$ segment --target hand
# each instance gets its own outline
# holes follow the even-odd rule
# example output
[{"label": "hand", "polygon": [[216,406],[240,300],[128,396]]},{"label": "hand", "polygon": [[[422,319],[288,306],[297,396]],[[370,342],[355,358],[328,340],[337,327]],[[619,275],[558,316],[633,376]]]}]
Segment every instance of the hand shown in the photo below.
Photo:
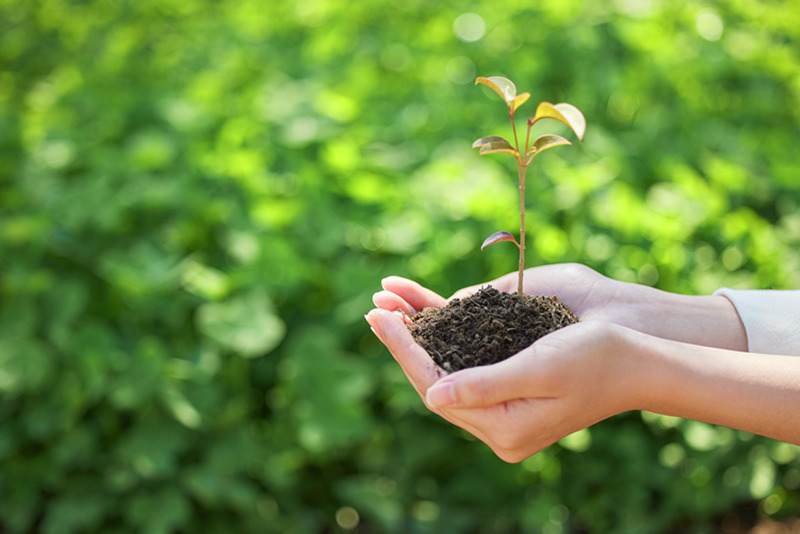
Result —
[{"label": "hand", "polygon": [[635,345],[636,332],[605,322],[582,322],[552,333],[511,358],[492,365],[467,369],[440,378],[441,373],[424,350],[414,342],[400,315],[376,308],[366,316],[375,333],[390,350],[429,409],[484,441],[499,457],[508,462],[518,462],[572,433],[618,413],[636,408],[640,401],[639,382],[636,378],[641,368],[639,353],[627,349]]},{"label": "hand", "polygon": [[[691,296],[675,294],[640,285],[612,280],[583,265],[575,264],[559,264],[532,268],[525,272],[525,293],[535,295],[556,295],[583,321],[606,321],[665,339],[719,348],[747,351],[747,341],[744,328],[734,307],[724,296]],[[377,307],[392,311],[399,309],[410,316],[427,306],[440,307],[446,305],[448,300],[410,280],[398,277],[388,277],[382,283],[384,290],[375,294],[373,300]],[[517,273],[511,273],[489,283],[500,291],[515,291],[517,286]],[[456,292],[451,298],[463,298],[476,292],[481,286],[472,286]]]},{"label": "hand", "polygon": [[664,340],[604,321],[581,322],[553,332],[512,357],[492,365],[470,368],[444,376],[428,355],[413,339],[399,314],[376,308],[366,316],[374,331],[395,357],[429,409],[484,441],[503,461],[518,462],[572,433],[618,413],[630,410],[644,410],[726,426],[800,445],[800,358],[793,356],[754,354]]},{"label": "hand", "polygon": [[[678,295],[634,284],[613,281],[581,265],[554,265],[526,270],[525,292],[557,296],[577,313],[582,322],[549,334],[515,356],[496,364],[445,374],[413,339],[405,325],[406,317],[427,306],[445,306],[448,300],[410,280],[392,276],[383,281],[384,290],[373,296],[377,307],[366,316],[373,329],[399,363],[429,409],[486,442],[503,460],[517,462],[571,433],[622,411],[640,409],[719,424],[800,445],[800,357],[748,354],[744,328],[733,305],[724,297]],[[496,289],[510,291],[516,288],[516,272],[491,283]],[[480,286],[460,290],[452,298],[468,296]]]}]

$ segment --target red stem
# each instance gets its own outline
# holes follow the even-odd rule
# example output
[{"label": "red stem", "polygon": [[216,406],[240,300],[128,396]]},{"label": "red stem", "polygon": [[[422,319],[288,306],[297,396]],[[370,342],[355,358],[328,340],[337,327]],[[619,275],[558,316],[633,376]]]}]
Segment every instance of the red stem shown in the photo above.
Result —
[{"label": "red stem", "polygon": [[[512,129],[514,135],[515,145],[516,150],[517,148],[518,155],[519,157],[519,143],[516,129],[514,119],[514,109],[510,107],[509,108],[509,112]],[[518,160],[519,162],[519,158],[518,156]]]},{"label": "red stem", "polygon": [[519,149],[519,142],[514,119],[514,109],[509,107],[509,112],[517,153],[519,181],[520,209],[520,237],[518,245],[519,251],[518,293],[518,295],[523,296],[526,242],[525,219],[525,184],[527,165],[527,152],[529,147],[531,124],[529,121],[525,141],[524,152],[521,153]]},{"label": "red stem", "polygon": [[526,241],[525,230],[525,178],[527,166],[525,165],[519,165],[519,182],[520,204],[520,215],[521,221],[519,247],[519,262],[518,285],[518,293],[521,297],[523,294],[523,283]]}]

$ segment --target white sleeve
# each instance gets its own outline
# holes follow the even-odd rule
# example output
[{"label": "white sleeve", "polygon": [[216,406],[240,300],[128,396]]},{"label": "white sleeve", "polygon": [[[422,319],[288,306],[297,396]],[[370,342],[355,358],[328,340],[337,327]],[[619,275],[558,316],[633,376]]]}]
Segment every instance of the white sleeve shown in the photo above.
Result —
[{"label": "white sleeve", "polygon": [[748,351],[756,353],[794,355],[800,355],[800,290],[736,290],[721,288],[713,295],[722,295],[733,303],[745,328],[748,342]]}]

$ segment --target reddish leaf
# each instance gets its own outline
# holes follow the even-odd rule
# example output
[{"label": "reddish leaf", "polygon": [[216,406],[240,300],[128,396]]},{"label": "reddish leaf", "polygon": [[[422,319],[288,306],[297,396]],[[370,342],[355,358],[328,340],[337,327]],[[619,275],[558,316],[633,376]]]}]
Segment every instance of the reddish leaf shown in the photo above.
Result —
[{"label": "reddish leaf", "polygon": [[501,231],[493,234],[487,238],[486,238],[481,247],[481,250],[490,245],[503,241],[511,241],[519,248],[520,246],[516,240],[513,235],[508,232]]}]

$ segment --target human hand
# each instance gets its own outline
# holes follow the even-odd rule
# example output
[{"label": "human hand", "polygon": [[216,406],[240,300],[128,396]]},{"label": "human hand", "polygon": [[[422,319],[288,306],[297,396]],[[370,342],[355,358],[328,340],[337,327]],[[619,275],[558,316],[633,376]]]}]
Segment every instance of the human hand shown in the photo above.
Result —
[{"label": "human hand", "polygon": [[772,354],[751,354],[666,340],[648,335],[605,321],[585,321],[553,332],[512,357],[492,365],[469,368],[444,376],[425,351],[413,340],[401,314],[375,308],[367,316],[368,322],[399,363],[429,409],[481,439],[501,458],[510,462],[520,461],[569,434],[623,411],[639,409],[721,425],[800,445],[800,357]]},{"label": "human hand", "polygon": [[637,333],[607,322],[582,322],[551,333],[511,358],[492,365],[467,369],[444,376],[421,347],[415,343],[400,315],[383,309],[375,309],[368,314],[367,319],[377,336],[389,349],[429,409],[471,433],[484,442],[502,459],[509,462],[518,462],[572,433],[618,413],[637,408],[640,396],[638,374],[642,367],[636,341]]},{"label": "human hand", "polygon": [[[793,356],[748,354],[745,330],[733,305],[723,296],[682,296],[639,285],[613,281],[581,265],[554,265],[527,270],[525,292],[557,296],[577,313],[582,322],[549,334],[518,354],[496,364],[467,369],[446,375],[413,339],[405,323],[406,317],[427,306],[445,306],[448,300],[410,280],[391,276],[383,281],[384,290],[373,296],[377,307],[366,316],[371,326],[399,363],[429,409],[486,442],[503,460],[517,462],[571,433],[622,411],[640,409],[722,425],[800,445],[800,359]],[[514,290],[514,273],[491,283],[497,290]],[[469,296],[477,286],[458,291],[452,298]]]},{"label": "human hand", "polygon": [[[525,274],[525,293],[533,295],[555,295],[563,302],[583,321],[606,321],[641,332],[666,339],[707,346],[747,351],[747,340],[743,326],[734,307],[724,296],[692,296],[673,294],[642,285],[622,282],[608,278],[585,266],[578,264],[557,264],[528,269]],[[382,283],[384,290],[375,294],[373,300],[377,307],[392,311],[399,309],[411,317],[425,306],[441,307],[454,298],[463,298],[475,293],[483,284],[461,289],[448,300],[413,281],[398,277],[388,277]],[[488,283],[500,291],[516,291],[518,273],[514,272]]]}]

